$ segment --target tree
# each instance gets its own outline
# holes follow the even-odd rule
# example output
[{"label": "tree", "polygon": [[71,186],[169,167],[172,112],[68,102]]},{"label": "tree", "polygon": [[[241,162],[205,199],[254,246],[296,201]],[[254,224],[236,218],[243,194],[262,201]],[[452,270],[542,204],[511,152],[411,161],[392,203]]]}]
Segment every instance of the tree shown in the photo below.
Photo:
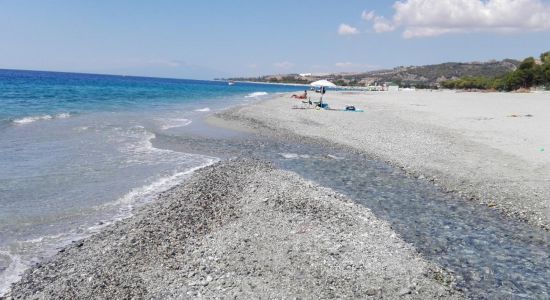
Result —
[{"label": "tree", "polygon": [[540,57],[542,64],[542,66],[540,66],[540,71],[541,83],[545,85],[548,89],[550,86],[550,51],[541,54]]},{"label": "tree", "polygon": [[541,68],[541,70],[543,85],[544,83],[547,87],[550,86],[550,60],[549,62],[545,62]]},{"label": "tree", "polygon": [[540,54],[542,65],[537,63],[533,57],[529,57],[523,60],[515,71],[510,72],[503,77],[495,78],[491,78],[483,76],[473,77],[464,77],[454,80],[449,80],[441,82],[441,87],[452,89],[495,89],[501,91],[512,91],[521,88],[528,88],[535,86],[546,85],[547,88],[550,88],[550,51]]},{"label": "tree", "polygon": [[504,89],[507,91],[511,91],[516,90],[524,86],[524,77],[523,70],[517,70],[513,72],[512,72],[506,76],[504,85]]},{"label": "tree", "polygon": [[496,78],[498,79],[494,79],[491,83],[491,87],[489,88],[500,91],[506,90],[506,82],[504,78]]},{"label": "tree", "polygon": [[510,78],[510,86],[516,87],[518,82],[522,82],[521,83],[520,87],[526,88],[530,88],[534,85],[538,84],[537,80],[541,79],[539,67],[536,63],[534,57],[528,57],[521,63],[516,71],[512,72],[512,76]]},{"label": "tree", "polygon": [[342,86],[346,86],[348,85],[347,82],[341,79],[339,79],[333,83],[337,84],[335,85]]},{"label": "tree", "polygon": [[536,64],[535,60],[533,57],[529,57],[525,59],[520,63],[520,64],[518,68],[520,70],[525,70],[532,69]]},{"label": "tree", "polygon": [[544,68],[540,65],[535,65],[533,69],[533,85],[535,86],[539,86],[545,84],[543,69]]}]

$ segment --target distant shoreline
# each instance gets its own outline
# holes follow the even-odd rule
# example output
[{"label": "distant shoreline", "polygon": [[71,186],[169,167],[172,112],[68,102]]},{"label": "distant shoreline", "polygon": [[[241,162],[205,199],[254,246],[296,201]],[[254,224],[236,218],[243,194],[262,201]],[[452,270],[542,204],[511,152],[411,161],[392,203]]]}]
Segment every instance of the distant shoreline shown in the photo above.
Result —
[{"label": "distant shoreline", "polygon": [[308,84],[302,84],[284,83],[279,83],[265,82],[247,81],[242,81],[224,80],[219,80],[227,82],[230,81],[236,83],[243,83],[256,84],[273,85],[292,86],[302,87],[309,86]]}]

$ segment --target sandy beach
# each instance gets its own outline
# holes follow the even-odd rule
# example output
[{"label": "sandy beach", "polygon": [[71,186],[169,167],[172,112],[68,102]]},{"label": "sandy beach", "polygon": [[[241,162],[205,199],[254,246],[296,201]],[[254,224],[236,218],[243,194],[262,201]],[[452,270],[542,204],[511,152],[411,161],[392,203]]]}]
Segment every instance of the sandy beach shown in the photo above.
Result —
[{"label": "sandy beach", "polygon": [[[365,112],[349,112],[308,109],[308,105],[284,95],[272,100],[231,110],[223,116],[225,126],[239,128],[239,122],[247,119],[249,127],[275,129],[274,132],[285,130],[299,135],[318,138],[352,147],[365,152],[374,158],[388,162],[405,170],[412,175],[432,181],[440,187],[498,210],[506,214],[544,228],[550,228],[550,139],[548,132],[550,116],[549,93],[458,93],[450,91],[368,92],[331,92],[323,99],[334,109],[340,109],[351,104]],[[314,101],[318,100],[319,94],[309,93]],[[222,123],[219,118],[210,122],[218,124]]]}]

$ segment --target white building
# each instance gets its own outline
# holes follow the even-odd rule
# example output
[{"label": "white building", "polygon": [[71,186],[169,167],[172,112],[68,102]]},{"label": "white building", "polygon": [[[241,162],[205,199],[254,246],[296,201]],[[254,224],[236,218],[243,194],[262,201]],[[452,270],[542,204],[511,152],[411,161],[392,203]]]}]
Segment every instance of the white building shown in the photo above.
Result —
[{"label": "white building", "polygon": [[387,91],[390,91],[395,92],[399,91],[399,86],[394,84],[391,84],[387,86]]}]

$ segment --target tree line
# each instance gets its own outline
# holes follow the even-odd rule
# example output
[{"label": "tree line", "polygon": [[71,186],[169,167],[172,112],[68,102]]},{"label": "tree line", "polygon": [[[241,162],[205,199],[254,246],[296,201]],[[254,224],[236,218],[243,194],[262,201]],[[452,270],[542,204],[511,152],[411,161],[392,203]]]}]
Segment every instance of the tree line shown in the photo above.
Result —
[{"label": "tree line", "polygon": [[487,77],[483,76],[471,77],[465,77],[458,79],[445,81],[441,82],[441,87],[451,89],[477,89],[486,90],[509,91],[517,90],[522,88],[527,89],[535,87],[543,86],[550,90],[550,51],[540,54],[540,64],[532,57],[528,57],[521,62],[517,69],[503,76],[497,77]]}]

